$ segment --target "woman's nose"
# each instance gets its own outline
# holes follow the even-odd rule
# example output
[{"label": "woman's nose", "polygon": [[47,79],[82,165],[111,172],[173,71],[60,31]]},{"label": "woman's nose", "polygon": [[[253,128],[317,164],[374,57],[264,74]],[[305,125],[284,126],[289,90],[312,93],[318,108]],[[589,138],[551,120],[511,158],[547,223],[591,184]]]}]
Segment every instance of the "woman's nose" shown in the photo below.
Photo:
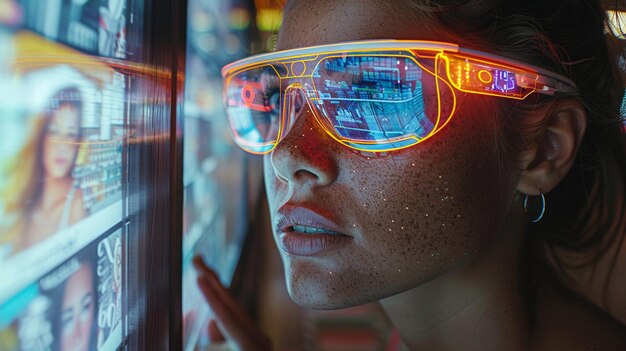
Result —
[{"label": "woman's nose", "polygon": [[336,180],[338,174],[337,159],[334,150],[341,146],[327,134],[317,120],[310,102],[302,88],[288,90],[285,94],[285,126],[281,139],[269,156],[272,166],[277,177],[285,182],[305,184],[312,186],[323,186],[331,184]]}]

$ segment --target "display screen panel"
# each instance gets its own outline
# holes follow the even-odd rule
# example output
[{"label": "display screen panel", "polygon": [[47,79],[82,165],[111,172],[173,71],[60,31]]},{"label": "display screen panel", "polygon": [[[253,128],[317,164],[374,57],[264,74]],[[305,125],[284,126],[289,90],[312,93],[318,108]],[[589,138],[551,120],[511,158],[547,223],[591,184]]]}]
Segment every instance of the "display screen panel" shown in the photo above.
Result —
[{"label": "display screen panel", "polygon": [[0,96],[0,110],[3,117],[0,133],[0,273],[8,281],[0,287],[0,300],[62,261],[122,220],[122,143],[125,132],[125,103],[126,77],[97,61],[26,31],[15,33],[3,33],[4,53],[0,64],[3,84]]},{"label": "display screen panel", "polygon": [[0,148],[0,320],[0,350],[116,350],[124,338],[123,297],[126,293],[123,279],[125,211],[126,145],[130,132],[129,117],[133,65],[124,60],[134,56],[127,43],[128,26],[132,17],[130,1],[59,1],[0,0]]},{"label": "display screen panel", "polygon": [[240,258],[249,221],[248,210],[249,196],[247,155],[232,143],[221,100],[222,83],[220,71],[222,66],[245,55],[250,44],[249,33],[254,15],[250,8],[250,3],[242,1],[191,0],[188,4],[187,48],[183,130],[184,152],[183,163],[184,201],[183,214],[183,286],[182,290],[183,342],[185,351],[204,347],[207,341],[207,325],[212,314],[196,284],[196,274],[191,263],[193,256],[200,255],[216,271],[225,286],[229,286]]},{"label": "display screen panel", "polygon": [[65,44],[87,53],[103,57],[127,58],[126,38],[127,34],[126,30],[129,7],[126,0],[70,0],[21,0],[20,4],[23,12],[23,26],[51,40]]},{"label": "display screen panel", "polygon": [[122,318],[122,248],[121,229],[95,240],[69,259],[39,279],[27,286],[0,307],[0,349],[5,351],[30,350],[114,350],[120,345],[122,338],[121,322]]}]

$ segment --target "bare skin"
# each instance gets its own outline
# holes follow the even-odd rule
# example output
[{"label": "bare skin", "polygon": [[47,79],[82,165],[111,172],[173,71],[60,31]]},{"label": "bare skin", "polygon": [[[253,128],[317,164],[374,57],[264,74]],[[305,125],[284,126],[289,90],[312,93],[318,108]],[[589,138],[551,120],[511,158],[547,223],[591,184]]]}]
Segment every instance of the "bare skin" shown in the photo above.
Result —
[{"label": "bare skin", "polygon": [[[44,135],[42,160],[44,173],[41,180],[42,184],[42,193],[39,200],[31,213],[20,242],[20,249],[25,249],[38,243],[48,238],[57,232],[68,195],[73,185],[73,179],[71,173],[78,150],[80,119],[78,112],[73,106],[62,104],[51,116],[46,134]],[[70,225],[85,216],[82,189],[77,189],[72,199],[68,221]]]},{"label": "bare skin", "polygon": [[[388,157],[370,157],[352,152],[332,139],[321,130],[306,107],[300,111],[292,129],[272,152],[265,156],[265,178],[271,216],[276,217],[285,204],[311,208],[331,218],[353,240],[346,247],[317,257],[299,257],[281,251],[290,298],[302,306],[326,309],[347,307],[379,300],[407,347],[413,350],[618,350],[626,347],[624,331],[579,299],[574,298],[547,275],[538,279],[541,283],[535,304],[537,320],[530,319],[522,292],[523,282],[519,274],[520,251],[527,219],[517,194],[537,195],[553,190],[570,168],[586,127],[584,110],[576,101],[562,100],[550,110],[538,110],[531,118],[549,120],[544,143],[525,152],[519,166],[502,169],[493,155],[496,135],[488,127],[485,98],[459,96],[460,107],[454,121],[430,141],[399,151]],[[420,22],[408,17],[404,18],[387,1],[324,1],[291,1],[287,6],[277,46],[278,50],[363,39],[412,39],[463,42],[427,20]],[[216,306],[217,326],[244,350],[263,349],[256,341],[263,340],[242,311],[236,309],[227,292],[198,260],[199,283],[211,307]]]}]

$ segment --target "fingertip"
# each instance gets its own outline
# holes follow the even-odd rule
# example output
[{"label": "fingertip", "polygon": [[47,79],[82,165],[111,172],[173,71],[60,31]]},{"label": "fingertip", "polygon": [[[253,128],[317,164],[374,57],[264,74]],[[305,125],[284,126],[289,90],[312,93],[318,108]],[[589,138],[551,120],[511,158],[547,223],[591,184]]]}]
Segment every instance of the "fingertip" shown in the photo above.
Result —
[{"label": "fingertip", "polygon": [[192,261],[193,265],[198,269],[203,269],[207,266],[206,265],[201,255],[195,255]]},{"label": "fingertip", "polygon": [[225,342],[226,340],[225,338],[219,329],[216,320],[212,319],[209,322],[208,329],[208,333],[209,339],[212,343],[216,343]]},{"label": "fingertip", "polygon": [[210,283],[220,282],[220,280],[218,276],[215,271],[210,268],[204,261],[201,257],[197,256],[196,256],[193,261],[194,265],[200,276],[202,276]]}]

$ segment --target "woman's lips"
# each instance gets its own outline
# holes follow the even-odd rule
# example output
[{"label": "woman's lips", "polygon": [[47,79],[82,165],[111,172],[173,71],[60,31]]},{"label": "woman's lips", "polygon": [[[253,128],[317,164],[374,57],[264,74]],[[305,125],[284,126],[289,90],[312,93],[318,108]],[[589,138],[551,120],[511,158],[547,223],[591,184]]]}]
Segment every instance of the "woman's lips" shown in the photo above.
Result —
[{"label": "woman's lips", "polygon": [[279,247],[285,252],[292,255],[301,256],[310,256],[318,254],[343,247],[350,243],[351,239],[350,237],[344,235],[316,234],[304,234],[296,232],[281,232],[279,235]]},{"label": "woman's lips", "polygon": [[64,165],[70,162],[69,161],[67,158],[62,157],[58,157],[54,159],[55,163],[55,164],[60,165]]},{"label": "woman's lips", "polygon": [[278,230],[278,243],[280,248],[288,254],[299,256],[310,256],[319,254],[346,246],[351,242],[352,237],[342,233],[342,229],[333,221],[326,217],[310,209],[286,204],[279,209],[276,220],[276,227]]}]

